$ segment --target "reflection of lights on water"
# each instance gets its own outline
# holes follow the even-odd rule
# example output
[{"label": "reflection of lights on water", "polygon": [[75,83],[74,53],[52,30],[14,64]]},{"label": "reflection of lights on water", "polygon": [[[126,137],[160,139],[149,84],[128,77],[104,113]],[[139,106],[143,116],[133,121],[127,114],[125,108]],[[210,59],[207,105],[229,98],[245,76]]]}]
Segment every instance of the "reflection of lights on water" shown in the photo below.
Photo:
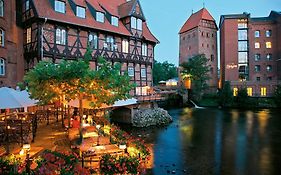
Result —
[{"label": "reflection of lights on water", "polygon": [[231,114],[233,122],[236,123],[239,117],[239,113],[236,109],[235,111],[231,111]]},{"label": "reflection of lights on water", "polygon": [[251,133],[253,126],[253,122],[254,118],[253,114],[255,114],[251,111],[247,111],[246,113],[247,123],[247,135],[251,135]]},{"label": "reflection of lights on water", "polygon": [[263,135],[265,131],[265,126],[266,128],[268,120],[269,116],[268,113],[269,115],[269,111],[267,110],[263,110],[257,113],[258,116],[259,126],[260,135],[261,134]]}]

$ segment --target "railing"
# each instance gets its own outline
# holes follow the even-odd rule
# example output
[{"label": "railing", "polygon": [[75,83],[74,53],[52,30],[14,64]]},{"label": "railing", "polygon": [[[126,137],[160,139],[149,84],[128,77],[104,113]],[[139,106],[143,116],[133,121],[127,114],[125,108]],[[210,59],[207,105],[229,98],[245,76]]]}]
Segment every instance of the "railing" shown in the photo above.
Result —
[{"label": "railing", "polygon": [[140,96],[136,97],[138,101],[139,102],[154,101],[162,101],[166,99],[165,97],[160,94],[152,94],[150,95],[144,96]]}]

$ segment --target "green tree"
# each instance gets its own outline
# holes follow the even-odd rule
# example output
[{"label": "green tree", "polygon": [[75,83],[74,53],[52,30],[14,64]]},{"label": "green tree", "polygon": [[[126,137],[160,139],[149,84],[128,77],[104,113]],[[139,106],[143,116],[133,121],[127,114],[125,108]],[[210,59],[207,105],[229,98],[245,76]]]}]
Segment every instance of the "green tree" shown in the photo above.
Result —
[{"label": "green tree", "polygon": [[220,105],[225,107],[230,106],[232,105],[233,101],[233,94],[231,88],[229,80],[228,82],[227,80],[224,84],[223,88],[219,93],[219,103]]},{"label": "green tree", "polygon": [[249,97],[247,92],[247,88],[246,87],[242,87],[238,89],[238,93],[236,97],[235,96],[235,101],[238,107],[248,107],[249,103]]},{"label": "green tree", "polygon": [[210,70],[210,66],[206,63],[208,63],[208,59],[206,58],[204,54],[199,54],[201,55],[197,55],[189,59],[189,61],[182,64],[181,65],[181,76],[183,80],[187,80],[185,79],[190,78],[192,83],[192,98],[194,98],[196,100],[200,100],[203,94],[204,90],[208,87],[206,81],[210,78],[208,75],[208,74]]},{"label": "green tree", "polygon": [[154,62],[153,69],[153,79],[154,85],[156,85],[160,82],[158,81],[165,81],[172,78],[178,77],[177,72],[177,67],[173,64],[169,63],[166,61],[162,63],[155,60]]},{"label": "green tree", "polygon": [[274,93],[274,99],[277,106],[281,106],[281,85],[278,85],[276,88],[275,92]]}]

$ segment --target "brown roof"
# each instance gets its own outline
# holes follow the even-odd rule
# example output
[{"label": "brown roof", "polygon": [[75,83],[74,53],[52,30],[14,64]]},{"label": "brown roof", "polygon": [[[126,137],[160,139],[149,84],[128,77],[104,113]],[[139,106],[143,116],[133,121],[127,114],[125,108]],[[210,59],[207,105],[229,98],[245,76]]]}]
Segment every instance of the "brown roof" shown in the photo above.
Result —
[{"label": "brown roof", "polygon": [[180,34],[192,29],[199,26],[199,24],[202,19],[211,21],[215,21],[213,17],[210,14],[206,8],[202,8],[201,10],[191,15],[182,27],[179,33]]},{"label": "brown roof", "polygon": [[146,22],[143,22],[143,36],[146,40],[151,41],[156,43],[160,43],[157,39],[151,32],[148,27]]},{"label": "brown roof", "polygon": [[132,0],[130,1],[129,1],[125,3],[120,5],[119,8],[119,14],[120,18],[126,17],[129,16],[132,10],[133,6],[134,5],[136,0]]}]

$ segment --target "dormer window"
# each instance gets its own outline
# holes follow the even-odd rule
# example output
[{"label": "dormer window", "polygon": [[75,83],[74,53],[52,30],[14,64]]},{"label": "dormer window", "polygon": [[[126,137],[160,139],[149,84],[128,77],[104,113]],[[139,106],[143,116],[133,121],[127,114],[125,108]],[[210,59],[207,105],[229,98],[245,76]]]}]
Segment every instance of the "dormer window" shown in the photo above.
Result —
[{"label": "dormer window", "polygon": [[111,19],[111,24],[114,26],[118,27],[118,18],[114,16],[112,16]]},{"label": "dormer window", "polygon": [[96,12],[96,20],[99,22],[104,23],[104,13],[100,12]]},{"label": "dormer window", "polygon": [[55,0],[55,10],[56,12],[65,13],[65,2],[57,0]]},{"label": "dormer window", "polygon": [[76,16],[81,18],[85,18],[86,16],[86,9],[84,7],[78,6],[76,8]]},{"label": "dormer window", "polygon": [[141,31],[142,31],[142,20],[141,19],[137,19],[137,29]]},{"label": "dormer window", "polygon": [[132,29],[136,29],[142,31],[142,20],[141,19],[137,19],[137,18],[132,16],[131,19],[131,27]]}]

